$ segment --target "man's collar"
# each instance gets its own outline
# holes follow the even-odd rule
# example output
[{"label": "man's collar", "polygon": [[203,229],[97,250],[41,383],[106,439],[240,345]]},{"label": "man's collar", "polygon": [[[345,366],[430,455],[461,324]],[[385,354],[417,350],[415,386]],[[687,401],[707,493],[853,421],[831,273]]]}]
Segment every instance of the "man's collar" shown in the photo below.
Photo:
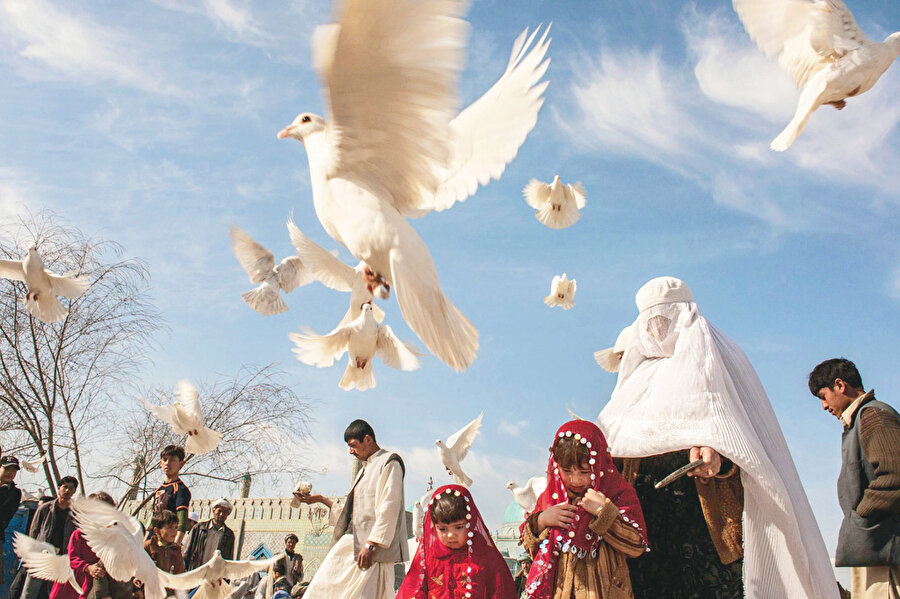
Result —
[{"label": "man's collar", "polygon": [[371,462],[372,458],[381,455],[381,454],[386,452],[386,450],[382,448],[380,448],[374,452],[364,461],[363,460],[363,465],[367,465]]},{"label": "man's collar", "polygon": [[848,406],[841,414],[840,418],[845,430],[850,428],[853,422],[853,418],[858,409],[864,402],[873,397],[874,389],[873,389],[861,395]]}]

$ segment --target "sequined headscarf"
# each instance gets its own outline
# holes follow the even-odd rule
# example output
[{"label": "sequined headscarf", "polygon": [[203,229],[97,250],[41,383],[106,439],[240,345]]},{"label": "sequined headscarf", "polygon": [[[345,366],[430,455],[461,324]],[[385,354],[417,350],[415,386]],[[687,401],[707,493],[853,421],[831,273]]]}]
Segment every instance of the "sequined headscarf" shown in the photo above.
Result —
[{"label": "sequined headscarf", "polygon": [[[568,494],[553,453],[553,448],[562,438],[573,437],[586,446],[590,453],[591,488],[604,494],[619,508],[623,519],[637,529],[646,543],[645,525],[643,515],[636,493],[617,470],[608,451],[606,441],[600,429],[594,423],[584,420],[573,420],[561,426],[554,437],[547,470],[547,487],[537,500],[536,513],[568,500]],[[527,598],[546,599],[552,597],[557,565],[561,553],[569,552],[581,559],[588,557],[596,558],[601,538],[589,528],[592,516],[580,505],[573,521],[567,528],[551,528],[546,539],[542,542],[529,571],[525,592]],[[522,526],[529,525],[527,520]]]},{"label": "sequined headscarf", "polygon": [[[408,572],[397,594],[397,599],[425,598],[430,599],[516,599],[515,585],[508,567],[497,549],[468,489],[462,486],[452,484],[443,486],[435,490],[426,508],[422,536]],[[431,511],[441,494],[453,494],[463,499],[466,505],[467,537],[466,545],[459,549],[448,548],[440,541],[436,527],[431,518]]]}]

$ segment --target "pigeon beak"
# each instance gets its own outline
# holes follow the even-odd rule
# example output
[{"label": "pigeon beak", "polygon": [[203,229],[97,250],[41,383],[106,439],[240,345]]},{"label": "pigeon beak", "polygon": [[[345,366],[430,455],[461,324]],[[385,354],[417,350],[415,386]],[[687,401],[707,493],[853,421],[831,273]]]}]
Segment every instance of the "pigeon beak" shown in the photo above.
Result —
[{"label": "pigeon beak", "polygon": [[283,139],[291,136],[292,131],[293,127],[292,125],[289,125],[277,133],[277,138],[279,139]]}]

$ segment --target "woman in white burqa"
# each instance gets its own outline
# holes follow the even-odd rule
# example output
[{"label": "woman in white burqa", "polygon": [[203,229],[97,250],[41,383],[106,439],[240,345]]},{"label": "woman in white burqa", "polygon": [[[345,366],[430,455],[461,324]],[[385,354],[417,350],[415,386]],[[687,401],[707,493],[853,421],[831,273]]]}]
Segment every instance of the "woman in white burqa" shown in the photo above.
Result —
[{"label": "woman in white burqa", "polygon": [[[622,459],[622,472],[636,487],[646,519],[650,552],[629,563],[636,598],[672,599],[746,597],[750,599],[796,598],[813,599],[839,599],[838,588],[823,541],[784,438],[761,382],[741,349],[703,317],[685,283],[673,277],[661,277],[644,284],[635,297],[640,312],[622,359],[618,381],[610,400],[597,419],[607,438],[612,455]],[[704,464],[673,484],[655,491],[653,483],[700,456]]]}]

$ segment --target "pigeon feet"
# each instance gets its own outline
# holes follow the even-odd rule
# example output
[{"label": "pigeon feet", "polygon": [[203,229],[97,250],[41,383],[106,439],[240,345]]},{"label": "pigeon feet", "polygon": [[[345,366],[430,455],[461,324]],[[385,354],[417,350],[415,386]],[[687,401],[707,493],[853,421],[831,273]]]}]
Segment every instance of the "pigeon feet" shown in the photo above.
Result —
[{"label": "pigeon feet", "polygon": [[842,110],[846,105],[846,104],[845,100],[837,100],[839,101],[829,102],[828,104],[833,106],[834,108],[838,110]]},{"label": "pigeon feet", "polygon": [[355,361],[356,365],[357,368],[361,369],[365,368],[366,365],[368,361],[367,359],[361,359],[357,358]]},{"label": "pigeon feet", "polygon": [[[364,276],[366,283],[367,290],[374,295],[376,295],[381,299],[388,299],[390,296],[390,286],[381,275],[376,273],[367,265],[366,266],[364,272]],[[378,288],[376,293],[376,287]]]}]

